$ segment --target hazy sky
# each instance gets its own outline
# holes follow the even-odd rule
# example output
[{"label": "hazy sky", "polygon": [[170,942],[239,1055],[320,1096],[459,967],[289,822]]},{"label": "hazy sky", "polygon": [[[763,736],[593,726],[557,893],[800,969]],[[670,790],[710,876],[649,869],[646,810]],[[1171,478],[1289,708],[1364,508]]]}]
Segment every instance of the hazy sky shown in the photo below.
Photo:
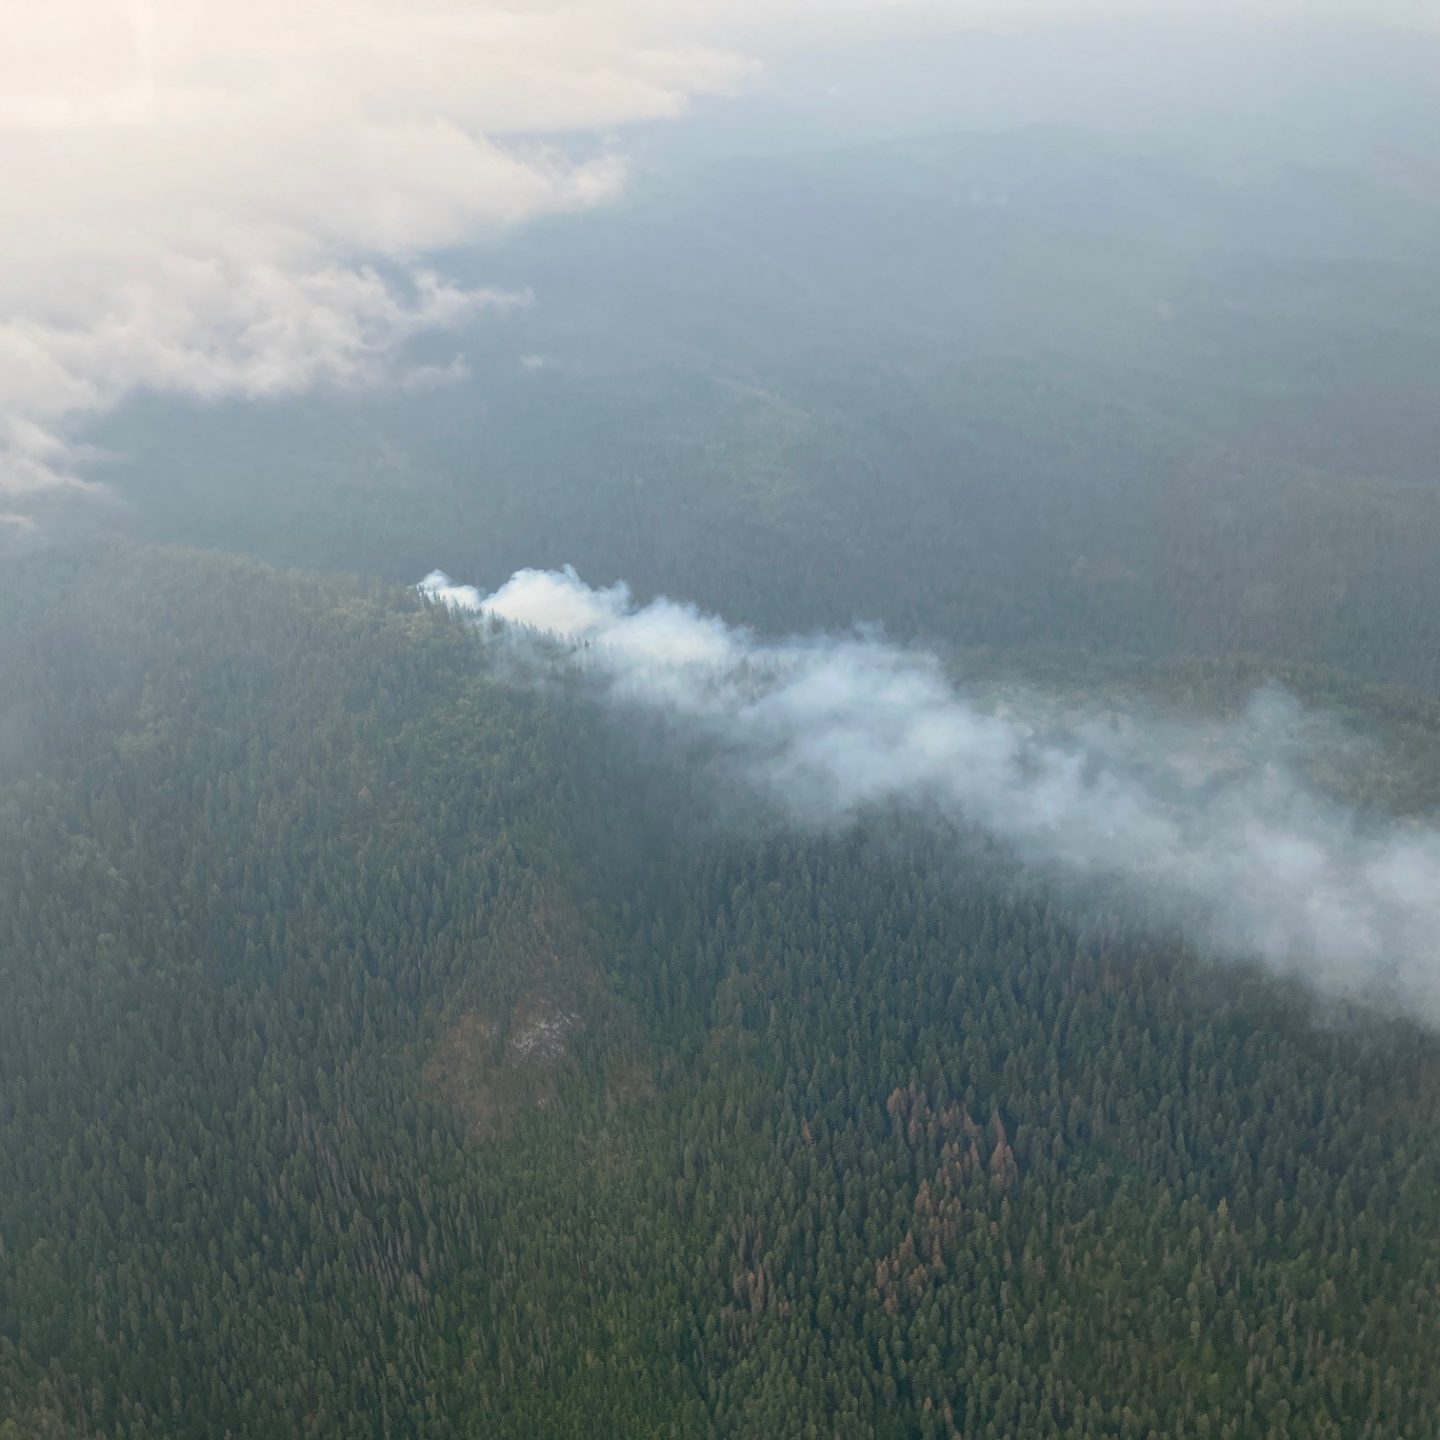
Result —
[{"label": "hazy sky", "polygon": [[[363,385],[386,377],[400,348],[419,330],[457,324],[485,308],[528,303],[530,296],[457,288],[428,270],[425,256],[541,214],[603,204],[626,184],[625,126],[680,115],[697,96],[741,95],[772,62],[813,44],[984,27],[1016,32],[1120,15],[1192,19],[1198,14],[1278,21],[1344,10],[1294,2],[1007,0],[1005,4],[905,0],[262,0],[12,0],[0,8],[0,514],[23,511],[29,498],[93,474],[79,445],[85,422],[141,388],[199,396],[284,394],[318,384]],[[1390,0],[1382,15],[1395,24],[1421,23],[1435,7]],[[1382,13],[1369,4],[1355,11],[1372,24]]]}]

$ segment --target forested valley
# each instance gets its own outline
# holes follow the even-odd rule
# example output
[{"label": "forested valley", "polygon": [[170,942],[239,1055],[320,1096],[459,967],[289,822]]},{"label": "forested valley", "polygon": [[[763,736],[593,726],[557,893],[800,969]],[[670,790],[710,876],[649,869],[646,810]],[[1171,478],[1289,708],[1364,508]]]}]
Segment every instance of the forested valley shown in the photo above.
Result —
[{"label": "forested valley", "polygon": [[[518,679],[472,624],[401,589],[303,575],[195,551],[123,543],[15,559],[0,576],[0,983],[0,1435],[12,1440],[446,1436],[1373,1437],[1436,1435],[1440,1352],[1440,1045],[1412,1023],[1332,1007],[1243,965],[1219,965],[1112,909],[1046,894],[984,837],[939,846],[918,824],[878,812],[845,829],[808,832],[716,797],[713,775],[657,732],[629,725],[559,671],[543,686]],[[1415,737],[1434,734],[1432,705],[1313,674],[1291,678]],[[1156,681],[1218,706],[1238,687],[1234,666],[1174,671]],[[1381,804],[1435,778],[1379,770]],[[1398,746],[1395,765],[1429,765],[1425,746]]]},{"label": "forested valley", "polygon": [[[0,13],[0,831],[0,1440],[1440,1440],[1440,933],[1440,729],[1440,37],[1423,0],[1266,4],[545,0],[53,0]],[[690,624],[648,710],[600,655],[616,629],[506,628],[483,608],[520,571],[571,567],[569,600],[626,612],[631,639]],[[709,701],[794,700],[791,665],[811,703],[727,753]],[[856,726],[856,676],[917,701],[889,728]],[[848,787],[853,730],[908,782]],[[812,748],[821,804],[762,783]],[[958,712],[982,718],[1012,746],[949,746]],[[847,688],[809,658],[865,652]],[[1254,745],[1256,696],[1289,719]],[[1013,826],[995,794],[1037,802]]]}]

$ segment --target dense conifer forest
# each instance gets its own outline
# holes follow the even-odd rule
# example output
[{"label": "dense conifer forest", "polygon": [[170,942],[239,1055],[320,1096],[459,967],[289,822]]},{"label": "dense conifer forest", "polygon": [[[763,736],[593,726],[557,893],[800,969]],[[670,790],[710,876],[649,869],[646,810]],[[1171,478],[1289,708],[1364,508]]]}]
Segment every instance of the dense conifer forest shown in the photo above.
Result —
[{"label": "dense conifer forest", "polygon": [[[545,686],[517,681],[479,630],[402,590],[272,570],[251,561],[129,543],[12,559],[0,577],[0,1435],[6,1440],[270,1440],[276,1437],[1077,1437],[1387,1440],[1440,1434],[1440,1047],[1410,1023],[1331,1007],[1243,965],[1218,965],[1104,905],[1047,895],[981,836],[938,845],[920,825],[878,812],[841,831],[804,832],[769,814],[728,811],[705,768],[657,734],[624,724],[558,671]],[[1434,785],[1430,703],[1298,670],[1290,683],[1389,728],[1391,761],[1356,780],[1378,804],[1421,807]],[[1249,682],[1245,662],[1154,670],[1118,660],[1085,684],[1148,683],[1221,707]]]},{"label": "dense conifer forest", "polygon": [[[699,606],[750,657],[871,645],[992,715],[1023,692],[1053,715],[1214,740],[1265,686],[1295,699],[1297,795],[1361,853],[1370,832],[1419,841],[1376,884],[1423,917],[1440,874],[1440,167],[1440,40],[1364,24],[1403,5],[1005,4],[997,32],[925,28],[973,5],[348,0],[312,5],[75,2],[0,8],[0,157],[8,169],[0,252],[0,1440],[1440,1440],[1440,983],[1440,935],[1373,958],[1370,988],[1307,989],[1278,947],[1224,945],[1179,912],[1206,889],[1075,866],[957,803],[790,807],[725,763],[714,735],[622,703],[560,643],[453,612],[418,592],[434,566],[489,593],[529,566]],[[1355,19],[1332,33],[1239,22],[1247,9]],[[1169,41],[1118,12],[1194,13]],[[754,25],[758,65],[728,51]]]}]

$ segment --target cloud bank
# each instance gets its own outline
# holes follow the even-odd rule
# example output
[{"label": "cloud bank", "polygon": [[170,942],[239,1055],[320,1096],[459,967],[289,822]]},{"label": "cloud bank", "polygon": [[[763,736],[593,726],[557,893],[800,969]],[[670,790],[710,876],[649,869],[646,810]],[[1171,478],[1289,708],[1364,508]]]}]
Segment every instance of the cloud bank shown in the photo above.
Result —
[{"label": "cloud bank", "polygon": [[567,572],[522,571],[488,597],[435,571],[417,587],[433,601],[558,639],[614,702],[670,718],[721,746],[747,778],[805,824],[836,824],[873,805],[904,805],[980,828],[1011,846],[1023,859],[1068,880],[1103,880],[1144,912],[1183,925],[1198,945],[1303,977],[1325,993],[1440,1020],[1440,831],[1431,825],[1368,822],[1323,797],[1301,777],[1297,763],[1314,720],[1282,693],[1261,691],[1240,720],[1206,728],[1148,717],[1085,716],[1037,692],[1016,692],[989,706],[968,698],[948,679],[936,657],[864,637],[766,642],[686,605],[662,599],[637,608],[624,585],[595,590]]},{"label": "cloud bank", "polygon": [[79,426],[137,390],[266,397],[322,384],[363,385],[384,374],[412,335],[526,298],[449,285],[424,264],[424,256],[537,215],[586,207],[611,196],[625,176],[621,158],[593,137],[580,154],[564,139],[680,112],[692,95],[733,89],[747,72],[743,59],[686,39],[651,4],[571,0],[247,0],[25,0],[0,8],[0,442],[0,499],[84,483]]}]

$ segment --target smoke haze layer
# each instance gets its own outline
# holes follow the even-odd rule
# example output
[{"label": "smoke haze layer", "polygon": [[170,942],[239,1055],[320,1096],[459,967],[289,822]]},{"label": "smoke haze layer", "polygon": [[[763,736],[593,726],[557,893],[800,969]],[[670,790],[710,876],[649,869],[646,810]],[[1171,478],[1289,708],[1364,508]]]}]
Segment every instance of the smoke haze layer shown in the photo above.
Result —
[{"label": "smoke haze layer", "polygon": [[1197,944],[1226,955],[1259,958],[1275,970],[1299,975],[1324,993],[1440,1020],[1440,836],[1433,825],[1371,822],[1320,794],[1299,772],[1302,744],[1316,723],[1292,698],[1275,689],[1259,690],[1239,719],[1207,726],[1154,717],[1089,713],[1037,691],[1007,691],[1002,703],[965,696],[934,656],[863,635],[765,642],[691,606],[664,599],[636,607],[625,585],[595,590],[567,571],[520,571],[491,596],[434,571],[417,588],[432,600],[557,640],[612,701],[678,722],[723,748],[747,779],[803,824],[839,824],[865,807],[890,804],[929,811],[988,832],[1028,862],[1072,880],[1105,880],[1143,911],[1179,920]]}]

